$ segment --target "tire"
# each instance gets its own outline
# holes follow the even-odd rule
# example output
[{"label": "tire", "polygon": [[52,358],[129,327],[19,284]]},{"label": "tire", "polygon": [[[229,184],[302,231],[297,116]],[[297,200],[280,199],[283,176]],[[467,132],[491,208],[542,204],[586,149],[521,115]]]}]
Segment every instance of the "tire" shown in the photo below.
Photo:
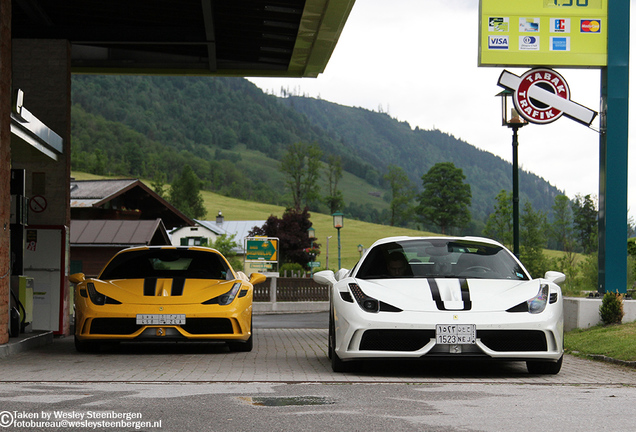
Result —
[{"label": "tire", "polygon": [[83,341],[74,336],[74,343],[76,351],[83,353],[95,353],[99,352],[100,348],[99,342],[95,341]]},{"label": "tire", "polygon": [[529,374],[541,374],[543,375],[550,374],[554,375],[559,373],[562,366],[563,356],[559,360],[555,362],[547,361],[527,361],[526,363]]},{"label": "tire", "polygon": [[247,341],[243,342],[244,341],[228,341],[227,344],[231,352],[251,352],[253,348],[253,334],[252,334]]}]

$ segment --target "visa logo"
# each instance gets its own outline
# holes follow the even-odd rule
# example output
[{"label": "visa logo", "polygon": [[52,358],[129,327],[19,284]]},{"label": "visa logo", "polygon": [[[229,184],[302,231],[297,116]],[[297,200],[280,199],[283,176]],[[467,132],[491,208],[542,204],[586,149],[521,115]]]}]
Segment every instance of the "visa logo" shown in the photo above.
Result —
[{"label": "visa logo", "polygon": [[489,34],[488,39],[488,48],[491,49],[506,49],[506,51],[509,47],[509,41],[508,36],[490,36]]}]

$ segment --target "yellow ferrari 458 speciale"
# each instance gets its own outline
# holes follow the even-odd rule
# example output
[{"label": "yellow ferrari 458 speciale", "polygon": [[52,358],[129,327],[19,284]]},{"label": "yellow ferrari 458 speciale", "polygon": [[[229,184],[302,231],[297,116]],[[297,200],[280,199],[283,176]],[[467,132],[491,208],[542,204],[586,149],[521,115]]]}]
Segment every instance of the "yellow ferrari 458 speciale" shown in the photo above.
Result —
[{"label": "yellow ferrari 458 speciale", "polygon": [[253,346],[252,315],[253,286],[266,280],[264,274],[252,273],[249,279],[241,272],[235,272],[221,253],[211,248],[195,247],[153,246],[128,248],[117,253],[107,264],[97,278],[88,278],[82,273],[73,274],[68,279],[75,284],[75,347],[79,352],[98,351],[101,343],[111,341],[217,341],[226,342],[231,351],[251,351]]}]

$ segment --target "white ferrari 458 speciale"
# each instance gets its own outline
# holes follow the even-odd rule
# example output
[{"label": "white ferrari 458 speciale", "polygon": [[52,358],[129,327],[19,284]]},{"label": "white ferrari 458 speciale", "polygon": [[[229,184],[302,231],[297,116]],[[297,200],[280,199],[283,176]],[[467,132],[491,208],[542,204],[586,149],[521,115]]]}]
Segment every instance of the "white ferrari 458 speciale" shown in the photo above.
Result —
[{"label": "white ferrari 458 speciale", "polygon": [[345,371],[358,360],[392,358],[444,358],[463,359],[486,358],[526,362],[528,371],[535,374],[555,374],[560,371],[563,358],[563,298],[559,284],[565,280],[564,273],[548,271],[543,278],[532,279],[520,261],[501,244],[489,239],[474,237],[393,237],[379,240],[370,247],[352,270],[341,269],[336,274],[328,270],[316,273],[313,280],[330,286],[329,353],[333,370],[337,372]]}]

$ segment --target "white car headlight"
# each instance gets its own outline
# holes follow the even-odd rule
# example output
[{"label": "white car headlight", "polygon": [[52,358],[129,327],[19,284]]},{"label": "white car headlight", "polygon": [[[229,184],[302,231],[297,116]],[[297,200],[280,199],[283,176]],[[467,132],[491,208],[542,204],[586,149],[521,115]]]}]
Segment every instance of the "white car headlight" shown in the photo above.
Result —
[{"label": "white car headlight", "polygon": [[511,308],[506,311],[511,313],[522,312],[527,312],[532,314],[536,314],[540,313],[544,311],[548,302],[553,303],[557,302],[557,297],[555,293],[550,297],[549,290],[549,286],[546,284],[542,284],[536,296]]},{"label": "white car headlight", "polygon": [[542,284],[537,295],[533,298],[527,301],[528,308],[528,312],[532,314],[536,314],[540,313],[544,311],[548,301],[549,297],[549,289],[548,285]]}]

